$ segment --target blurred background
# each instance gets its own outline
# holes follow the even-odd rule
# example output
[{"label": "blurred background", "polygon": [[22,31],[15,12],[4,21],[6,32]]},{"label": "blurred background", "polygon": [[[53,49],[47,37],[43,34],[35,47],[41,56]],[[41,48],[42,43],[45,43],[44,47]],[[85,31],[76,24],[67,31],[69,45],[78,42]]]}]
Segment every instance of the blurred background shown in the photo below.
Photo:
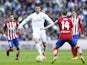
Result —
[{"label": "blurred background", "polygon": [[[85,37],[87,37],[87,0],[0,0],[0,40],[2,41],[6,40],[5,39],[4,35],[5,36],[2,29],[2,26],[5,21],[8,20],[8,14],[13,13],[16,20],[20,23],[29,15],[34,12],[35,3],[36,4],[41,4],[42,11],[49,15],[50,18],[54,21],[61,16],[62,9],[63,10],[67,10],[68,14],[67,12],[67,16],[71,17],[69,16],[71,16],[71,11],[74,9],[76,9],[76,11],[78,15],[81,19],[85,30]],[[32,31],[31,22],[28,22],[28,24],[24,25],[25,30],[18,31],[20,41],[21,40],[26,40],[24,41],[28,40],[32,40]],[[51,28],[47,30],[47,39],[50,40],[56,40],[58,38],[59,32],[60,31],[55,31],[55,30]],[[47,20],[44,25],[45,25],[45,26],[49,24],[48,22],[47,24]]]},{"label": "blurred background", "polygon": [[[46,30],[47,36],[47,52],[46,50],[47,59],[42,63],[41,61],[41,64],[40,63],[36,63],[35,58],[37,54],[37,53],[34,41],[32,41],[32,32],[31,21],[24,25],[24,29],[19,31],[19,29],[17,34],[19,35],[20,50],[21,48],[22,50],[20,54],[20,60],[18,60],[18,61],[14,59],[15,55],[15,52],[12,52],[10,56],[11,57],[7,57],[6,55],[6,52],[5,52],[8,48],[8,42],[5,38],[5,35],[2,28],[3,24],[7,19],[8,21],[9,14],[12,13],[14,14],[14,18],[20,23],[29,15],[34,12],[35,3],[36,4],[41,4],[42,12],[46,13],[55,23],[55,20],[57,20],[57,18],[61,17],[62,12],[63,10],[67,10],[67,16],[70,17],[71,15],[71,11],[75,9],[78,15],[82,21],[84,27],[85,33],[85,39],[80,38],[78,41],[78,45],[83,49],[83,54],[86,61],[87,62],[87,4],[87,0],[0,0],[0,65],[30,65],[28,64],[33,65],[50,65],[52,64],[50,63],[53,56],[53,46],[54,46],[59,35],[59,31],[57,31],[52,28]],[[66,42],[59,50],[60,50],[60,51],[58,59],[58,63],[57,61],[54,65],[83,65],[80,61],[80,58],[77,59],[79,60],[72,60],[71,51],[66,51],[69,50],[70,50],[71,46]],[[46,20],[44,25],[47,26],[49,24]],[[62,52],[60,49],[64,50]],[[87,65],[87,63],[86,63],[85,65]],[[32,50],[33,49],[35,50]],[[5,51],[2,51],[3,50]]]}]

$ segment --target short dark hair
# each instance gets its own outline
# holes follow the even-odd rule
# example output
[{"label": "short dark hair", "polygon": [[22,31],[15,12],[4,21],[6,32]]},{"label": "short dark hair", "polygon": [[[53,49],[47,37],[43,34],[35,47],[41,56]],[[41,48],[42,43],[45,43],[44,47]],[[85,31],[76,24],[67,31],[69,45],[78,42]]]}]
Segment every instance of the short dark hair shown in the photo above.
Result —
[{"label": "short dark hair", "polygon": [[76,10],[72,10],[72,12],[76,12]]},{"label": "short dark hair", "polygon": [[15,15],[11,13],[10,15],[9,13],[9,18],[11,15]]},{"label": "short dark hair", "polygon": [[62,13],[63,15],[67,15],[67,11],[63,11]]},{"label": "short dark hair", "polygon": [[40,4],[35,4],[35,7],[40,7],[42,5]]}]

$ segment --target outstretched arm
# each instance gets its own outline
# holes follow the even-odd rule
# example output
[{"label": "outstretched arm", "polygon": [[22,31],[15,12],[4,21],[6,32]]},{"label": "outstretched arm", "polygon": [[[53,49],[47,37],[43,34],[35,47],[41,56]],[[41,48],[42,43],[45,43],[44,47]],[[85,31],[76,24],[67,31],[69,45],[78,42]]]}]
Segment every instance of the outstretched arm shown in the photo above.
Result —
[{"label": "outstretched arm", "polygon": [[[47,20],[50,24],[54,24],[54,23],[50,17],[48,15],[44,14],[45,18],[45,20]],[[57,26],[55,25],[51,27],[55,28],[53,29],[57,29]]]},{"label": "outstretched arm", "polygon": [[18,26],[18,29],[22,28],[24,24],[26,24],[29,20],[30,22],[31,15],[29,16],[25,19],[21,22],[23,23],[19,23],[21,24]]},{"label": "outstretched arm", "polygon": [[55,25],[53,24],[52,24],[48,25],[49,26],[42,28],[45,30]]},{"label": "outstretched arm", "polygon": [[55,22],[41,29],[44,30],[45,30],[51,27],[52,27],[58,23],[56,22]]}]

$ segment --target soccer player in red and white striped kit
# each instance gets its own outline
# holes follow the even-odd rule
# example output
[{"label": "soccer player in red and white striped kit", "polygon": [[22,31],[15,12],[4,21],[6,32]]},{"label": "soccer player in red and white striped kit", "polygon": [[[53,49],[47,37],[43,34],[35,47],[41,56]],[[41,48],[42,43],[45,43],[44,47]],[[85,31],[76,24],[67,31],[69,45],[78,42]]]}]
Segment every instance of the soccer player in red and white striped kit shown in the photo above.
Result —
[{"label": "soccer player in red and white striped kit", "polygon": [[74,38],[73,40],[72,32],[73,28],[72,30],[73,26],[73,24],[71,20],[66,16],[67,12],[68,11],[63,11],[62,13],[62,17],[61,17],[56,20],[57,21],[53,23],[55,24],[51,24],[43,28],[41,28],[41,30],[45,30],[55,25],[59,25],[60,33],[59,39],[57,41],[53,50],[54,54],[53,53],[54,56],[51,63],[54,63],[57,59],[58,54],[59,52],[58,51],[61,46],[66,42],[67,42],[72,46],[70,47],[76,48],[80,56],[82,62],[85,63],[85,60],[82,54],[82,52],[81,48],[77,46],[77,42],[76,42]]},{"label": "soccer player in red and white striped kit", "polygon": [[[73,30],[72,35],[73,33],[73,40],[74,38],[76,42],[77,42],[79,38],[79,35],[80,33],[82,38],[84,37],[84,27],[83,27],[81,19],[77,16],[77,13],[74,9],[72,12],[72,16],[70,18],[73,24]],[[77,52],[77,48],[71,47],[73,56],[72,60],[73,59],[78,59]],[[80,32],[81,30],[81,33]],[[79,47],[79,46],[78,45],[78,47]]]},{"label": "soccer player in red and white striped kit", "polygon": [[6,35],[6,37],[8,41],[9,47],[6,53],[7,55],[8,56],[9,56],[9,52],[13,51],[13,47],[15,46],[17,51],[16,56],[16,60],[20,59],[19,58],[20,49],[19,46],[19,42],[17,32],[17,27],[19,24],[15,19],[14,21],[14,17],[13,14],[10,14],[9,16],[9,20],[5,21],[4,25],[3,23],[3,28],[4,32]]}]

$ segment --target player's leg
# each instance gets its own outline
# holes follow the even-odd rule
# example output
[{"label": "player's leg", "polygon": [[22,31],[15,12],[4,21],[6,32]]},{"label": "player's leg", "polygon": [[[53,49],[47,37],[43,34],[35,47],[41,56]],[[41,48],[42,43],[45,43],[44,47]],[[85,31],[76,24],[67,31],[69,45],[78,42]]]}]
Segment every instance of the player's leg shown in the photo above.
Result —
[{"label": "player's leg", "polygon": [[[43,44],[43,53],[44,59],[46,59],[46,55],[45,51],[47,46],[47,40],[45,31],[41,31],[40,36],[40,38]],[[42,36],[42,34],[43,34],[43,35]]]},{"label": "player's leg", "polygon": [[43,53],[43,58],[46,59],[46,55],[45,51],[46,51],[47,42],[42,42],[43,44],[43,50],[42,55]]},{"label": "player's leg", "polygon": [[7,51],[6,50],[6,55],[9,56],[9,54],[12,50],[13,52],[13,40],[8,40],[9,47]]},{"label": "player's leg", "polygon": [[[78,59],[77,50],[77,48],[73,47],[71,47],[72,55],[73,53],[73,58],[71,59]],[[79,35],[73,35],[73,39],[77,42],[79,38]]]},{"label": "player's leg", "polygon": [[16,38],[12,41],[14,41],[14,45],[15,45],[17,51],[16,54],[16,60],[19,60],[20,51],[19,44],[19,40],[20,39]]},{"label": "player's leg", "polygon": [[43,44],[43,52],[45,52],[46,51],[47,43],[48,42],[42,42]]},{"label": "player's leg", "polygon": [[39,41],[40,40],[36,38],[34,39],[37,50],[40,56],[41,54],[42,56],[41,46]]},{"label": "player's leg", "polygon": [[77,53],[77,49],[75,47],[71,47],[72,55],[73,53],[73,58],[71,59],[78,59]]},{"label": "player's leg", "polygon": [[59,39],[56,43],[56,45],[53,50],[53,54],[54,56],[51,63],[54,63],[56,61],[58,54],[58,48],[60,48],[65,42],[65,40],[63,40]]},{"label": "player's leg", "polygon": [[40,42],[40,37],[38,33],[33,33],[33,39],[35,43],[37,51],[38,51],[39,55],[42,55],[42,52]]},{"label": "player's leg", "polygon": [[71,46],[76,48],[78,52],[83,63],[85,63],[85,61],[83,55],[82,50],[78,45],[77,47],[77,43],[73,38],[72,40],[70,40],[69,44],[70,42]]},{"label": "player's leg", "polygon": [[78,46],[76,44],[75,48],[76,48],[78,53],[79,53],[82,63],[85,63],[85,60],[83,56],[82,49]]}]

